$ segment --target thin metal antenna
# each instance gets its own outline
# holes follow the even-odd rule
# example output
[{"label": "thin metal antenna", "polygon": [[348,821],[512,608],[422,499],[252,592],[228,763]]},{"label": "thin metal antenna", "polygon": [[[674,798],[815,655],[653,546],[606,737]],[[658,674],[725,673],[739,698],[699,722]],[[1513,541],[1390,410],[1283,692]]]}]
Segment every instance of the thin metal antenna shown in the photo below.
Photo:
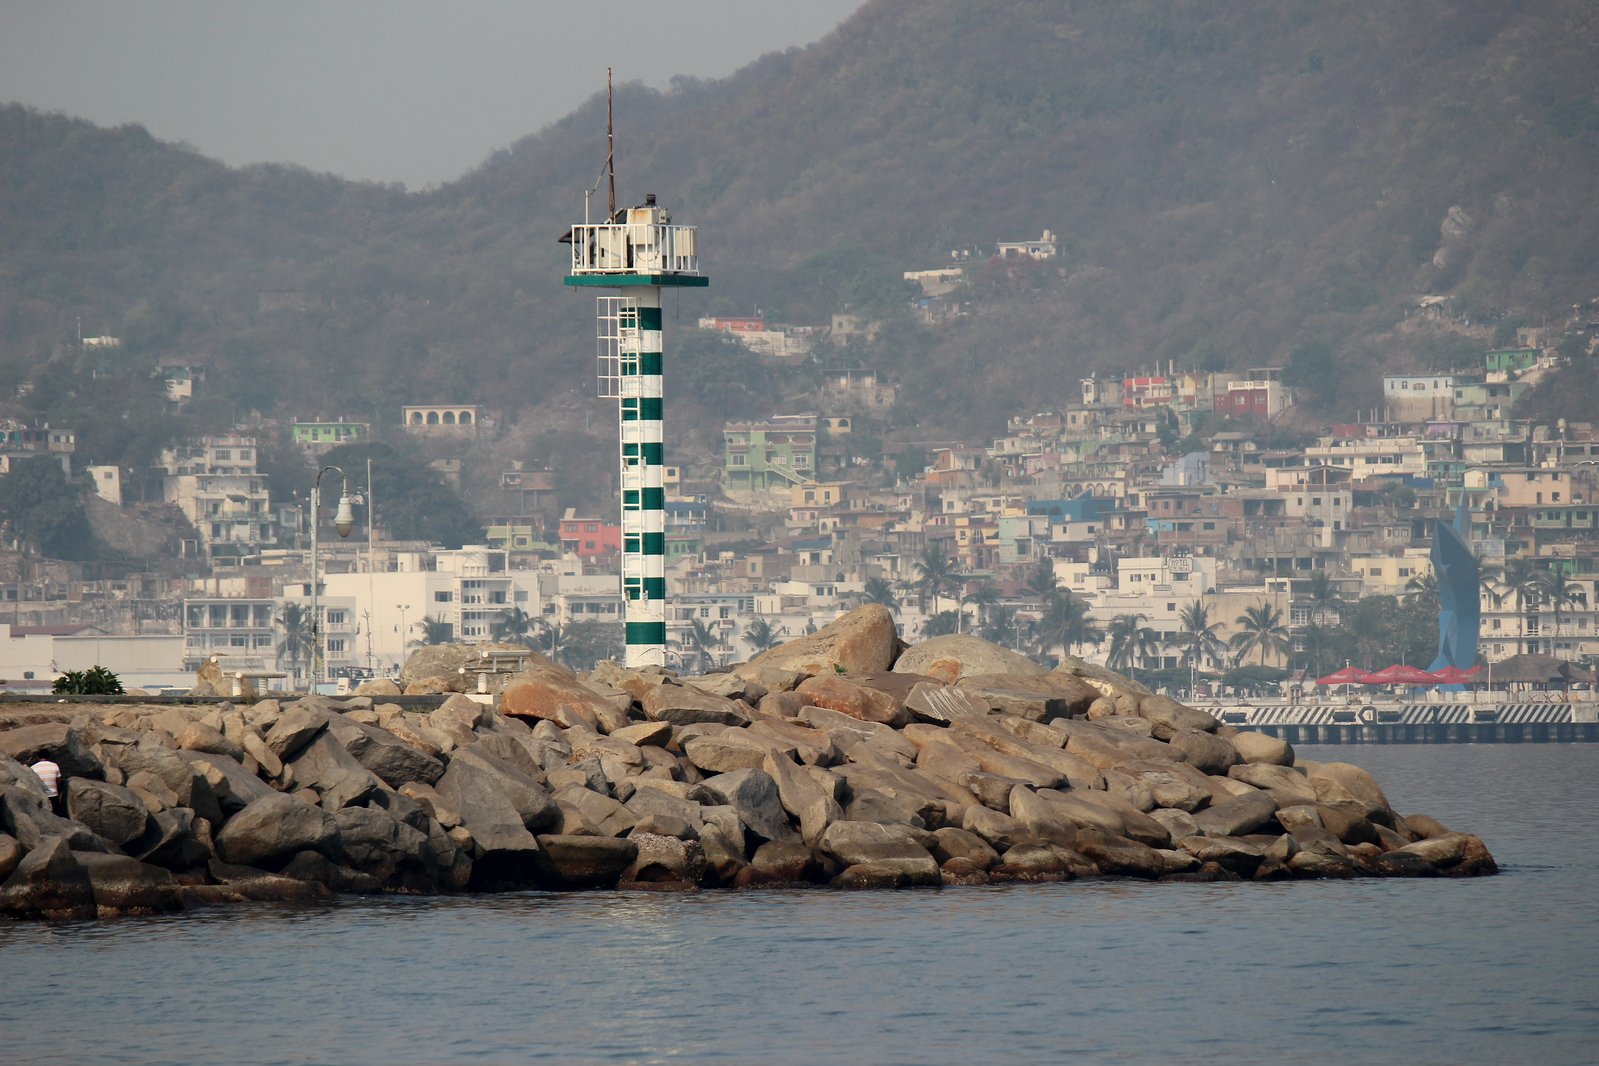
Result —
[{"label": "thin metal antenna", "polygon": [[612,72],[609,66],[607,72],[607,138],[608,146],[607,169],[609,180],[609,210],[608,223],[614,223],[616,214],[614,131],[612,116]]}]

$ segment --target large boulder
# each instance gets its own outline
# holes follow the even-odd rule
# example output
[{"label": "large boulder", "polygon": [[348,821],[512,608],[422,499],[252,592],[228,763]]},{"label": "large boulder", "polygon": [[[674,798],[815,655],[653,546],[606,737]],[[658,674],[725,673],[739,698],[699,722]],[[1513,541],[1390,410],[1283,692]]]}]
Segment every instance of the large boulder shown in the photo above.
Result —
[{"label": "large boulder", "polygon": [[341,845],[339,827],[333,816],[320,808],[290,795],[274,793],[251,803],[228,821],[217,838],[217,847],[222,858],[229,863],[274,870],[298,853],[304,851],[315,851],[335,859],[340,853]]},{"label": "large boulder", "polygon": [[765,840],[794,840],[795,835],[781,801],[778,787],[772,776],[762,769],[750,768],[717,775],[706,780],[703,787],[733,809],[746,829]]},{"label": "large boulder", "polygon": [[588,836],[546,834],[538,836],[538,843],[546,855],[558,887],[574,889],[614,887],[621,877],[638,858],[638,846],[631,839]]},{"label": "large boulder", "polygon": [[102,763],[82,740],[78,732],[64,722],[49,722],[0,731],[0,754],[25,766],[46,758],[57,764],[64,778],[84,776],[100,779],[105,777]]},{"label": "large boulder", "polygon": [[182,909],[182,899],[172,873],[162,867],[144,863],[125,855],[79,853],[74,856],[88,877],[99,917],[149,915]]},{"label": "large boulder", "polygon": [[146,832],[149,814],[142,801],[129,789],[101,781],[78,779],[70,782],[67,794],[68,811],[72,820],[82,823],[94,832],[123,848]]},{"label": "large boulder", "polygon": [[652,721],[669,723],[677,726],[706,723],[720,725],[747,725],[750,719],[747,706],[737,701],[695,687],[673,684],[662,684],[649,690],[641,701],[645,716]]},{"label": "large boulder", "polygon": [[549,669],[570,674],[566,669],[550,659],[519,644],[492,643],[476,644],[451,643],[425,646],[418,649],[409,656],[398,679],[400,686],[408,689],[412,684],[436,677],[449,678],[449,690],[457,692],[475,690],[477,682],[475,666],[487,666],[486,656],[492,652],[516,653],[527,656],[528,669]]},{"label": "large boulder", "polygon": [[581,726],[591,731],[600,731],[601,722],[609,719],[612,708],[610,701],[584,684],[568,671],[558,667],[530,670],[509,680],[502,691],[499,706],[500,713],[508,717],[550,721],[563,728]]},{"label": "large boulder", "polygon": [[41,843],[24,857],[0,889],[0,913],[20,917],[40,917],[51,920],[81,920],[94,918],[97,913],[93,889],[87,873],[77,860],[66,839],[58,837]]},{"label": "large boulder", "polygon": [[893,726],[903,724],[909,719],[903,708],[904,699],[883,688],[864,685],[854,679],[834,674],[818,674],[803,681],[795,691],[808,705],[834,710],[860,720]]},{"label": "large boulder", "polygon": [[333,735],[360,764],[391,788],[398,788],[412,781],[432,785],[444,773],[444,766],[439,760],[405,743],[385,730],[345,718],[330,725]]},{"label": "large boulder", "polygon": [[952,634],[930,638],[914,645],[904,651],[895,662],[893,669],[897,672],[907,672],[926,675],[946,684],[953,684],[963,676],[993,674],[1021,677],[1041,675],[1048,672],[1047,668],[1018,653],[976,636],[967,634]]},{"label": "large boulder", "polygon": [[883,605],[867,604],[849,612],[815,633],[785,643],[760,654],[739,671],[740,675],[756,677],[748,671],[766,668],[792,670],[811,675],[840,673],[853,674],[887,671],[893,666],[900,650],[900,641],[892,613]]}]

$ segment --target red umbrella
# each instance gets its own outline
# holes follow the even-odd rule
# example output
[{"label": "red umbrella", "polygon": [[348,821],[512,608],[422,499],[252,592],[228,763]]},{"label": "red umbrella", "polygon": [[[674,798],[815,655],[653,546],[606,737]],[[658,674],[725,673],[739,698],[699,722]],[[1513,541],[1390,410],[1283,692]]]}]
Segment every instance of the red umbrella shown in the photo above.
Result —
[{"label": "red umbrella", "polygon": [[1318,686],[1332,686],[1350,684],[1362,684],[1367,683],[1369,675],[1357,668],[1347,666],[1337,671],[1315,680],[1314,684]]},{"label": "red umbrella", "polygon": [[1365,684],[1429,685],[1440,683],[1440,678],[1436,675],[1407,664],[1396,664],[1368,675]]},{"label": "red umbrella", "polygon": [[1463,669],[1455,666],[1449,665],[1432,672],[1434,676],[1441,682],[1447,684],[1459,684],[1469,681],[1482,671],[1482,666],[1474,666],[1469,669]]}]

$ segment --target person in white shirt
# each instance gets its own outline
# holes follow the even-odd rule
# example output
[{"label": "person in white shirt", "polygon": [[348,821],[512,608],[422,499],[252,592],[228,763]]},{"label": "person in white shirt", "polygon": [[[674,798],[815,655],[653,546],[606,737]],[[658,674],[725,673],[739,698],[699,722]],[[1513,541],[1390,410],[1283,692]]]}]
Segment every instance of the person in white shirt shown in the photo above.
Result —
[{"label": "person in white shirt", "polygon": [[52,811],[61,815],[60,779],[61,775],[59,765],[48,759],[43,759],[32,764],[30,768],[42,782]]}]

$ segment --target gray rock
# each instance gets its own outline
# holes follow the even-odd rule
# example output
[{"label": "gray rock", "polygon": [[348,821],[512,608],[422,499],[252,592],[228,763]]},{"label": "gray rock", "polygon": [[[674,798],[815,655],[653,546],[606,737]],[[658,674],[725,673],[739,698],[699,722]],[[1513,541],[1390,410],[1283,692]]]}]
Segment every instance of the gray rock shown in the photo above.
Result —
[{"label": "gray rock", "polygon": [[1194,729],[1184,728],[1175,730],[1168,742],[1173,749],[1183,752],[1185,761],[1208,775],[1225,775],[1230,768],[1241,761],[1236,750],[1230,742],[1209,732]]},{"label": "gray rock", "polygon": [[830,882],[832,887],[849,890],[893,889],[942,886],[942,876],[936,863],[929,854],[926,858],[881,859],[848,867]]},{"label": "gray rock", "polygon": [[1248,764],[1267,764],[1291,767],[1294,763],[1294,754],[1292,746],[1286,741],[1257,732],[1241,730],[1229,738],[1243,761]]},{"label": "gray rock", "polygon": [[212,788],[203,774],[177,753],[167,748],[153,735],[145,735],[135,744],[107,744],[102,746],[107,762],[122,772],[131,786],[137,774],[146,773],[159,780],[177,801],[172,806],[187,807],[214,826],[222,824],[223,816]]},{"label": "gray rock", "polygon": [[81,920],[94,918],[97,913],[92,886],[87,873],[75,857],[65,838],[55,837],[30,850],[0,888],[0,914],[31,918],[36,917],[52,920]]},{"label": "gray rock", "polygon": [[84,743],[79,734],[66,723],[55,722],[23,726],[0,731],[0,754],[25,766],[46,757],[56,763],[65,778],[84,776],[99,779],[105,777],[102,763]]},{"label": "gray rock", "polygon": [[71,850],[109,852],[119,850],[112,842],[98,835],[85,825],[56,815],[48,809],[38,806],[34,797],[14,785],[0,790],[0,827],[17,839],[25,851],[33,851],[52,839],[66,839]]},{"label": "gray rock", "polygon": [[16,838],[8,834],[0,833],[0,883],[10,876],[20,862],[24,852]]},{"label": "gray rock", "polygon": [[807,773],[783,756],[772,754],[765,759],[763,768],[775,783],[781,805],[799,824],[800,835],[806,846],[815,848],[829,826],[843,817],[843,808],[834,797],[839,789],[837,785],[831,790],[824,788],[817,775],[827,773],[823,770]]},{"label": "gray rock", "polygon": [[1104,874],[1150,879],[1159,877],[1169,872],[1167,861],[1157,849],[1094,828],[1085,828],[1079,831],[1076,850],[1094,863]]},{"label": "gray rock", "polygon": [[[1026,838],[1032,841],[1057,843],[1070,848],[1075,848],[1079,823],[1069,815],[1063,804],[1050,803],[1029,788],[1021,787],[1012,790],[1010,797],[1010,816],[1025,829]],[[1120,828],[1121,824],[1118,818],[1115,825]]]},{"label": "gray rock", "polygon": [[151,813],[146,833],[127,847],[128,852],[142,861],[177,872],[183,872],[206,865],[215,855],[207,821],[197,818],[192,810],[184,807]]},{"label": "gray rock", "polygon": [[716,774],[762,766],[770,754],[776,753],[780,759],[792,755],[795,750],[793,746],[774,739],[736,729],[713,735],[690,736],[683,743],[684,757],[706,774]]},{"label": "gray rock", "polygon": [[1231,766],[1227,772],[1227,777],[1274,793],[1279,803],[1296,804],[1314,804],[1317,799],[1315,789],[1305,774],[1294,769],[1271,763],[1245,763]]},{"label": "gray rock", "polygon": [[558,810],[550,796],[535,780],[524,774],[513,765],[495,757],[479,744],[457,749],[452,755],[448,770],[435,787],[440,794],[453,801],[457,799],[445,785],[445,781],[453,775],[460,781],[460,775],[471,774],[477,777],[476,787],[491,789],[515,809],[528,829],[535,831],[554,826],[558,817]]},{"label": "gray rock", "polygon": [[802,887],[826,878],[833,871],[817,861],[811,849],[796,840],[766,842],[756,849],[747,866],[740,871],[734,883],[735,888],[782,887]]},{"label": "gray rock", "polygon": [[1155,740],[1168,740],[1180,730],[1191,729],[1214,733],[1219,726],[1219,721],[1207,713],[1180,704],[1166,696],[1156,694],[1139,697],[1137,715],[1150,721]]},{"label": "gray rock", "polygon": [[89,853],[76,853],[75,857],[88,877],[98,914],[101,918],[116,916],[149,915],[182,909],[182,900],[171,872],[158,866],[143,863],[125,855]]},{"label": "gray rock", "polygon": [[68,811],[71,819],[86,826],[93,832],[119,846],[124,847],[145,833],[148,822],[148,813],[142,801],[130,790],[124,787],[89,779],[77,779],[70,782],[67,795]]},{"label": "gray rock", "polygon": [[[286,772],[296,789],[311,788],[317,793],[324,808],[333,812],[344,807],[364,804],[373,792],[383,786],[381,781],[363,766],[330,734],[324,731],[318,733],[286,763]],[[295,712],[291,709],[281,721],[287,721]]]},{"label": "gray rock", "polygon": [[1028,830],[1019,822],[1008,814],[977,805],[971,805],[964,814],[961,828],[985,840],[998,851],[1003,852],[1016,845],[1032,839]]},{"label": "gray rock", "polygon": [[564,814],[562,835],[593,835],[615,837],[626,835],[636,826],[638,819],[630,809],[612,797],[581,788],[569,786],[558,791],[553,798]]},{"label": "gray rock", "polygon": [[747,863],[746,828],[737,811],[729,805],[701,807],[700,841],[706,856],[708,877],[721,884],[730,885],[734,883],[739,872]]},{"label": "gray rock", "polygon": [[242,809],[254,800],[272,794],[274,790],[234,760],[224,755],[198,750],[184,750],[177,753],[204,777],[225,816]]},{"label": "gray rock", "polygon": [[[442,762],[400,740],[385,730],[345,719],[336,719],[329,724],[329,730],[359,764],[393,789],[413,781],[432,786],[442,775],[445,767]],[[494,738],[512,747],[517,747],[507,736]],[[480,705],[467,701],[474,709]]]},{"label": "gray rock", "polygon": [[1403,853],[1421,858],[1445,876],[1476,876],[1496,873],[1498,868],[1492,856],[1478,837],[1463,833],[1448,833],[1412,843],[1399,850]]},{"label": "gray rock", "polygon": [[1206,836],[1243,836],[1260,831],[1275,820],[1277,805],[1267,792],[1257,791],[1221,802],[1193,814],[1192,818],[1200,833]]},{"label": "gray rock", "polygon": [[638,845],[630,839],[545,834],[538,837],[538,843],[548,857],[558,886],[572,889],[613,887],[638,857]]},{"label": "gray rock", "polygon": [[831,825],[823,835],[817,846],[818,851],[836,860],[844,867],[887,859],[932,859],[931,853],[920,843],[920,836],[905,827],[877,823],[840,821]]},{"label": "gray rock", "polygon": [[218,851],[224,860],[230,863],[275,870],[299,851],[316,851],[334,859],[340,857],[342,844],[338,824],[328,812],[287,795],[275,793],[251,803],[228,821],[217,838]]},{"label": "gray rock", "polygon": [[725,725],[747,725],[750,719],[746,706],[727,698],[684,685],[664,684],[650,689],[640,701],[646,717],[653,721],[681,725],[696,723],[711,723]]},{"label": "gray rock", "polygon": [[950,634],[924,640],[905,650],[894,663],[894,671],[926,674],[952,682],[964,675],[1002,674],[1021,677],[1042,675],[1048,672],[1046,668],[1019,654],[987,640],[967,634]]},{"label": "gray rock", "polygon": [[427,834],[392,817],[384,811],[368,807],[343,808],[335,813],[346,863],[358,871],[374,877],[386,887],[422,892],[437,889],[439,868],[438,856]]},{"label": "gray rock", "polygon": [[266,745],[280,760],[288,762],[322,733],[333,718],[333,712],[309,700],[299,700],[281,713],[263,738]]},{"label": "gray rock", "polygon": [[770,775],[762,769],[751,768],[722,774],[707,779],[704,783],[705,788],[727,805],[732,807],[748,830],[765,840],[785,840],[795,838],[795,833],[789,824],[787,814],[782,805],[776,783]]},{"label": "gray rock", "polygon": [[[549,880],[553,875],[537,841],[524,822],[523,815],[498,789],[498,776],[480,766],[453,761],[435,787],[438,794],[457,814],[461,826],[470,832],[472,847],[471,889],[482,891],[497,891],[521,889]],[[559,816],[560,809],[550,802],[551,818]]]},{"label": "gray rock", "polygon": [[911,689],[905,700],[905,710],[913,719],[922,722],[944,725],[957,718],[970,717],[986,717],[992,714],[988,702],[971,693],[955,688],[932,682],[921,682]]},{"label": "gray rock", "polygon": [[707,862],[704,849],[697,839],[686,840],[673,836],[636,830],[628,838],[637,848],[635,860],[619,877],[620,882],[657,883],[673,883],[698,886],[706,876]]},{"label": "gray rock", "polygon": [[999,862],[999,854],[990,844],[975,834],[956,827],[945,827],[934,831],[935,843],[931,851],[942,867],[951,859],[960,858],[974,863],[978,868],[986,870]]},{"label": "gray rock", "polygon": [[28,794],[40,806],[47,805],[48,799],[42,783],[36,774],[26,765],[4,755],[0,755],[0,788],[15,787]]}]

